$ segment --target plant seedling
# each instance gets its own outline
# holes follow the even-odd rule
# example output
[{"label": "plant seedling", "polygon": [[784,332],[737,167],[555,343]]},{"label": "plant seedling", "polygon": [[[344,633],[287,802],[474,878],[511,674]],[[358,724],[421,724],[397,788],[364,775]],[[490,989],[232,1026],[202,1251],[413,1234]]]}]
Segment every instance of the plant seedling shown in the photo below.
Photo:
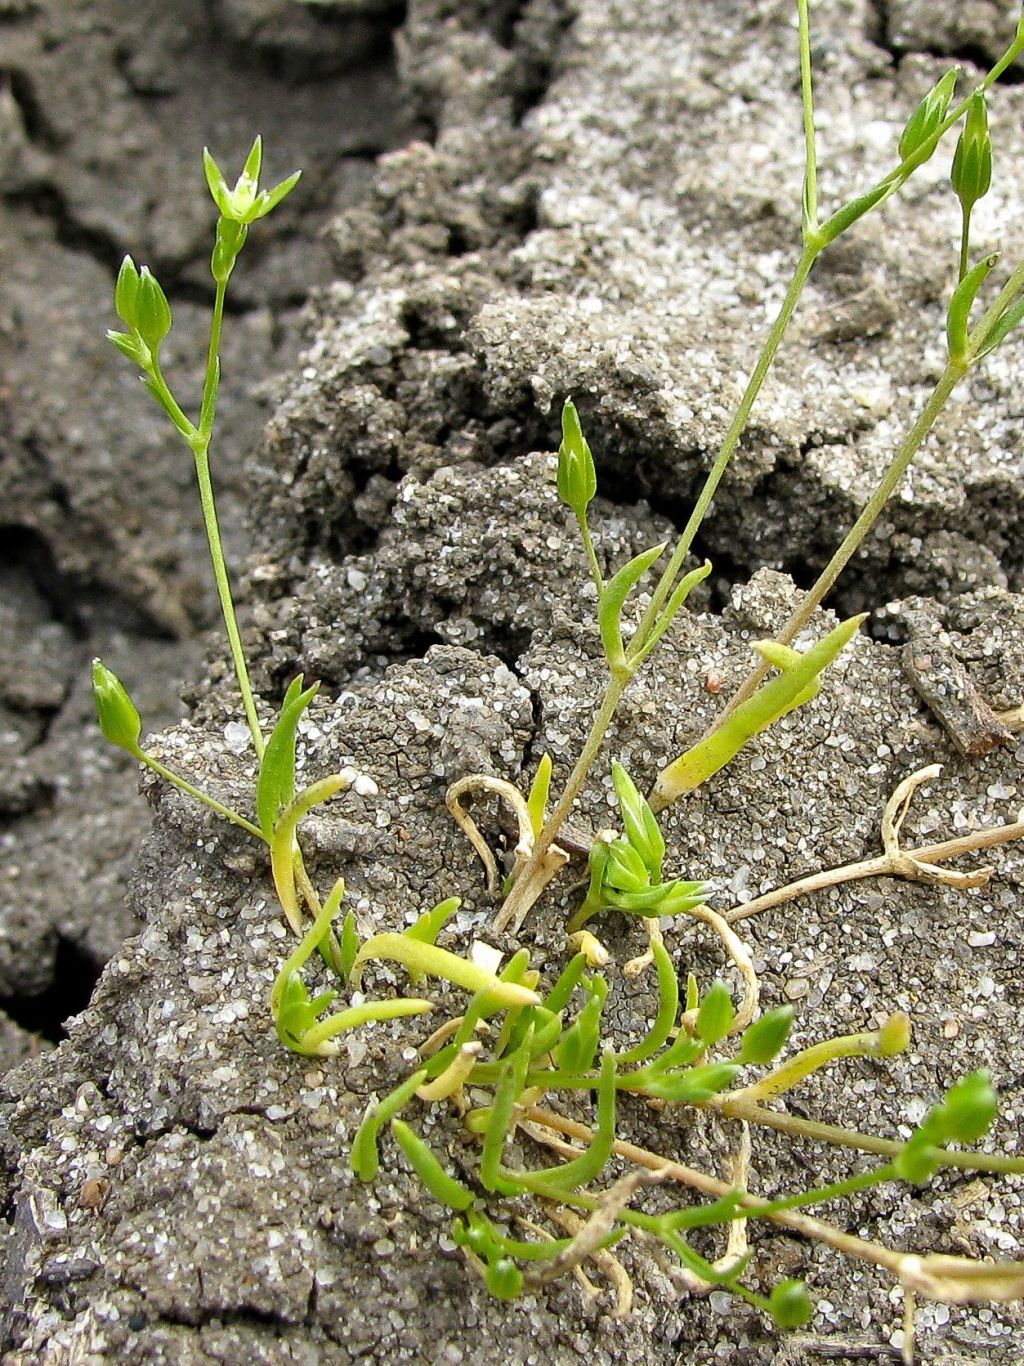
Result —
[{"label": "plant seedling", "polygon": [[[299,941],[275,977],[269,1012],[281,1043],[302,1055],[331,1058],[344,1032],[368,1023],[415,1016],[435,1008],[427,997],[360,998],[328,1014],[341,992],[359,990],[367,964],[381,960],[403,964],[414,986],[430,976],[471,994],[461,1014],[446,1020],[419,1049],[421,1064],[389,1094],[371,1103],[351,1143],[349,1161],[359,1179],[372,1182],[391,1139],[432,1197],[453,1212],[452,1238],[493,1295],[509,1301],[592,1258],[628,1306],[630,1277],[613,1250],[636,1229],[660,1245],[681,1279],[728,1289],[787,1329],[804,1325],[813,1311],[805,1285],[787,1276],[764,1296],[747,1286],[746,1222],[761,1218],[889,1270],[908,1291],[962,1303],[1024,1295],[1024,1265],[902,1253],[798,1211],[888,1182],[925,1183],[945,1167],[996,1173],[1024,1173],[1024,1159],[975,1151],[996,1117],[998,1101],[987,1072],[976,1071],[954,1083],[905,1142],[862,1134],[771,1108],[771,1102],[847,1058],[885,1060],[908,1048],[910,1020],[897,1012],[880,1029],[820,1040],[786,1055],[793,1007],[759,1013],[759,986],[749,950],[730,924],[760,906],[722,915],[705,905],[702,883],[664,877],[667,847],[655,813],[713,777],[757,734],[812,699],[865,618],[851,617],[802,651],[792,646],[889,499],[958,382],[1024,319],[1024,262],[984,307],[979,302],[997,258],[970,261],[970,216],[993,176],[985,92],[1024,50],[1024,20],[1007,51],[967,97],[953,105],[957,70],[948,71],[918,105],[900,137],[897,165],[872,187],[824,217],[819,212],[808,0],[797,0],[805,156],[800,257],[779,312],[690,517],[670,555],[660,544],[606,573],[588,519],[598,486],[594,456],[571,399],[563,407],[556,491],[576,521],[597,595],[596,629],[607,670],[606,688],[586,740],[561,793],[552,797],[552,760],[542,755],[526,798],[506,780],[475,774],[452,787],[447,803],[497,881],[495,860],[461,801],[470,792],[495,792],[512,807],[520,825],[514,863],[495,929],[519,925],[569,857],[557,841],[597,757],[624,692],[712,566],[685,567],[698,530],[736,448],[814,264],[833,241],[900,190],[962,121],[951,178],[963,219],[956,282],[947,313],[948,360],[929,400],[845,539],[776,640],[756,643],[761,660],[705,736],[661,771],[649,800],[619,763],[611,768],[623,832],[594,840],[587,895],[567,926],[579,949],[548,989],[520,946],[501,970],[499,951],[479,942],[464,956],[436,944],[460,901],[452,897],[423,912],[406,930],[361,937],[339,878],[323,904],[305,869],[298,831],[309,810],[353,785],[371,796],[373,781],[347,770],[296,789],[296,736],[317,688],[293,679],[267,738],[248,676],[220,539],[210,473],[226,289],[252,222],[270,212],[296,186],[298,172],[268,191],[259,189],[263,145],[258,137],[233,187],[207,151],[204,173],[219,214],[210,268],[216,288],[199,421],[188,418],[163,377],[159,350],[173,322],[169,302],[150,270],[126,257],[117,278],[114,306],[126,330],[109,333],[193,453],[214,575],[242,704],[259,767],[250,820],[199,789],[141,747],[141,717],[120,681],[96,660],[93,684],[101,730],[109,741],[267,846],[280,907]],[[682,1105],[742,1123],[743,1136],[726,1182],[619,1138],[624,1096],[641,1096],[651,1109]],[[752,1125],[885,1158],[841,1180],[771,1198],[753,1197],[746,1188]],[[640,1040],[621,1039],[609,1024],[610,956],[585,924],[612,911],[641,919],[649,952],[626,966],[626,979],[654,965],[659,1003]],[[929,881],[990,875],[943,874],[937,863],[963,847],[900,850],[897,834],[919,774],[900,784],[883,818],[884,859],[817,876],[819,885],[885,872]],[[712,927],[740,977],[742,1000],[723,979],[701,991],[691,974],[683,988],[660,921],[683,915]],[[471,1181],[458,1180],[402,1112],[452,1102],[480,1151]],[[729,1235],[726,1257],[711,1263],[687,1239],[692,1230],[718,1227]],[[676,1209],[642,1208],[644,1191],[654,1185],[688,1187],[692,1200]],[[316,953],[339,985],[311,996],[302,974]],[[567,1117],[561,1102],[592,1097],[593,1124]],[[521,1213],[525,1203],[570,1237],[556,1236]],[[537,1238],[515,1239],[505,1228],[517,1220]],[[537,1146],[559,1157],[553,1165],[536,1165]],[[665,560],[645,603],[641,587]],[[1024,834],[1020,821],[1001,838]]]}]

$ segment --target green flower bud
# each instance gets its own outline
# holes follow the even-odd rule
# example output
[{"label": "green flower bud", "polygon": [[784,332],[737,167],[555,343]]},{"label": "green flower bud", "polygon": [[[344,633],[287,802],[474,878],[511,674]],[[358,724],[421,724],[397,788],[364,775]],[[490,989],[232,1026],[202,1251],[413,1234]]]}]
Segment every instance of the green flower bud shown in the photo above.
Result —
[{"label": "green flower bud", "polygon": [[769,1299],[769,1311],[777,1327],[784,1329],[798,1329],[808,1323],[813,1314],[813,1306],[805,1285],[801,1280],[789,1279],[778,1283],[774,1288]]},{"label": "green flower bud", "polygon": [[612,779],[619,805],[626,837],[630,844],[642,858],[653,882],[660,882],[665,851],[665,842],[653,812],[621,764],[612,763]]},{"label": "green flower bud", "polygon": [[699,1038],[710,1047],[727,1035],[733,1023],[735,1011],[728,987],[720,980],[714,982],[699,1007],[696,1025],[696,1031]]},{"label": "green flower bud", "polygon": [[953,189],[960,199],[965,213],[969,212],[974,203],[986,194],[990,188],[992,167],[991,144],[988,130],[987,111],[984,93],[980,92],[971,99],[965,123],[956,148],[950,178]]},{"label": "green flower bud", "polygon": [[793,1006],[785,1005],[766,1013],[746,1029],[741,1038],[741,1051],[739,1057],[740,1063],[768,1064],[776,1057],[785,1043],[791,1029],[794,1013]]},{"label": "green flower bud", "polygon": [[986,1134],[997,1114],[998,1100],[987,1069],[980,1069],[957,1081],[949,1090],[943,1102],[932,1111],[925,1123],[928,1132],[939,1143],[950,1141],[968,1144],[976,1142]]},{"label": "green flower bud", "polygon": [[126,690],[113,672],[103,666],[99,659],[94,659],[92,667],[92,683],[99,724],[102,734],[107,741],[135,755],[139,753],[139,739],[141,731],[141,719]]},{"label": "green flower bud", "polygon": [[913,155],[938,130],[946,116],[959,72],[959,67],[952,67],[923,98],[909,119],[899,142],[899,156],[904,160]]},{"label": "green flower bud", "polygon": [[588,444],[583,435],[576,408],[570,399],[565,401],[562,414],[562,441],[559,448],[557,482],[559,496],[574,513],[581,522],[585,520],[587,507],[596,493],[596,475],[593,458]]}]

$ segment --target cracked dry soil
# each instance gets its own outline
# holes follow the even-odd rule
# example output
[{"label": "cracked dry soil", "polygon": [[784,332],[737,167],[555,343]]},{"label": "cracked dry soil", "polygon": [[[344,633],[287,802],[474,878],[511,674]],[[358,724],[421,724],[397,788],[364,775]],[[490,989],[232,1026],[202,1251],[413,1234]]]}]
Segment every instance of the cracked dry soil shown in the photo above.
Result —
[{"label": "cracked dry soil", "polygon": [[[564,777],[600,686],[601,666],[584,561],[554,494],[557,402],[577,400],[600,463],[599,552],[609,565],[663,537],[690,497],[748,371],[798,238],[797,76],[789,4],[531,0],[521,6],[413,0],[397,34],[398,71],[353,43],[395,21],[385,6],[341,6],[353,28],[348,70],[326,40],[325,21],[293,4],[242,2],[178,9],[160,25],[136,6],[7,5],[8,92],[18,174],[53,185],[46,194],[14,183],[3,208],[95,295],[67,309],[80,332],[57,358],[95,369],[89,422],[5,332],[12,419],[3,467],[13,510],[3,619],[34,667],[1,675],[14,745],[4,948],[15,998],[53,980],[55,944],[110,961],[57,1051],[10,1072],[3,1082],[4,1363],[778,1363],[894,1359],[903,1307],[884,1277],[775,1230],[756,1229],[752,1277],[805,1276],[819,1300],[808,1330],[780,1340],[757,1315],[718,1296],[681,1298],[648,1248],[632,1239],[621,1253],[637,1287],[629,1319],[611,1317],[611,1296],[586,1305],[570,1279],[510,1306],[489,1299],[447,1237],[446,1219],[389,1149],[379,1179],[365,1189],[350,1176],[345,1152],[367,1101],[409,1071],[419,1032],[407,1023],[379,1024],[352,1038],[337,1061],[310,1062],[282,1051],[268,1026],[267,992],[289,943],[259,855],[233,830],[162,786],[146,783],[153,827],[133,862],[126,911],[110,855],[95,858],[110,878],[62,896],[53,852],[11,875],[24,847],[50,850],[117,766],[90,740],[78,662],[117,630],[142,679],[151,647],[186,663],[195,628],[209,621],[181,461],[113,367],[73,340],[104,315],[112,265],[142,241],[175,282],[182,365],[200,300],[203,210],[137,195],[186,173],[142,164],[101,195],[86,127],[44,118],[53,26],[83,24],[123,103],[95,97],[111,150],[143,117],[196,129],[252,131],[245,96],[259,71],[273,153],[329,178],[255,254],[229,368],[243,375],[296,346],[295,308],[311,282],[304,352],[250,458],[257,423],[239,388],[220,443],[232,552],[245,552],[239,508],[255,490],[246,591],[257,679],[268,700],[300,669],[325,681],[299,746],[303,775],[354,763],[378,782],[376,798],[345,795],[311,825],[309,866],[319,883],[344,872],[362,931],[397,928],[439,898],[465,898],[448,942],[463,949],[494,913],[474,856],[442,808],[446,785],[470,770],[526,780],[545,749]],[[1015,819],[1024,745],[965,759],[905,669],[904,641],[953,659],[998,710],[1024,701],[1024,598],[1020,594],[1021,341],[1010,343],[956,397],[837,605],[885,605],[818,696],[664,819],[674,872],[713,880],[716,905],[740,903],[784,881],[877,851],[881,809],[896,782],[931,761],[943,774],[916,795],[904,832],[911,844]],[[859,507],[940,363],[942,301],[954,271],[946,157],[821,266],[700,546],[717,563],[709,589],[629,691],[608,750],[645,783],[719,706],[709,678],[729,689]],[[1004,1096],[994,1143],[1018,1151],[1023,849],[998,849],[996,879],[973,892],[891,881],[852,883],[746,921],[768,1004],[798,1004],[797,1041],[869,1027],[897,1007],[912,1015],[914,1047],[886,1064],[843,1063],[792,1101],[795,1111],[889,1135],[911,1126],[954,1077],[984,1062]],[[831,0],[816,6],[825,194],[848,193],[887,166],[906,115],[954,52],[964,61],[996,56],[1011,7]],[[870,1192],[840,1212],[844,1225],[902,1248],[1021,1256],[1021,1182],[943,1176],[930,1190]],[[189,774],[245,806],[252,756],[233,748],[231,683],[213,645],[191,693],[190,718],[164,729],[155,748]],[[937,1366],[1018,1362],[1021,1311],[922,1305],[918,1359]],[[717,1173],[730,1140],[712,1121],[622,1108],[629,1138]],[[760,1192],[849,1170],[813,1145],[757,1135],[752,1188]],[[1024,250],[1020,193],[1011,174],[979,210],[979,249]],[[992,126],[1006,167],[1023,164],[1022,90],[1009,80],[995,93]],[[569,882],[528,921],[533,957],[558,971]],[[703,980],[729,973],[699,926],[668,933],[676,960]],[[654,1003],[613,968],[615,1030],[635,1037]],[[471,1138],[438,1113],[425,1133],[457,1169],[472,1170]],[[597,770],[573,820],[597,830],[614,820],[610,786]],[[214,107],[209,61],[236,74],[231,110]],[[638,950],[628,924],[603,926],[618,964]],[[46,788],[38,751],[82,754]],[[14,952],[33,894],[51,918]],[[175,92],[135,86],[165,78],[167,47],[180,40]],[[142,822],[102,812],[127,852]],[[151,142],[192,166],[185,135]],[[13,304],[24,347],[45,345]],[[402,983],[383,968],[372,980],[383,993]]]}]

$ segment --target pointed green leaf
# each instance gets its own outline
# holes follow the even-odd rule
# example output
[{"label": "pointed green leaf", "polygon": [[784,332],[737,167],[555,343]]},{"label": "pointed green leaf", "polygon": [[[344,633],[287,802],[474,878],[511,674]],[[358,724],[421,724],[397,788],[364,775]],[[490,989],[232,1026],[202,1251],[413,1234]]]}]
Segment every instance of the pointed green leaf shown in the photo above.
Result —
[{"label": "pointed green leaf", "polygon": [[315,684],[303,691],[301,674],[289,686],[277,721],[267,744],[261,764],[257,785],[257,812],[260,825],[268,841],[272,839],[275,825],[280,814],[293,800],[295,793],[295,756],[297,727],[303,713],[318,690],[319,685]]},{"label": "pointed green leaf", "polygon": [[663,770],[653,790],[659,810],[684,793],[694,789],[724,766],[751,738],[808,697],[819,676],[852,638],[866,618],[866,613],[847,619],[809,649],[781,675],[769,681],[724,719],[712,733]]},{"label": "pointed green leaf", "polygon": [[954,292],[947,313],[947,339],[950,358],[956,361],[965,358],[968,344],[969,317],[980,288],[999,259],[997,252],[981,260],[967,273]]},{"label": "pointed green leaf", "polygon": [[447,1173],[429,1145],[406,1124],[398,1118],[392,1118],[391,1129],[411,1166],[429,1192],[442,1203],[455,1210],[464,1211],[471,1206],[475,1198],[472,1191]]},{"label": "pointed green leaf", "polygon": [[612,767],[612,777],[622,819],[625,836],[631,846],[641,857],[650,875],[652,882],[660,882],[665,851],[665,843],[658,823],[647,801],[640,793],[621,763],[613,762]]},{"label": "pointed green leaf", "polygon": [[795,1011],[791,1005],[784,1005],[767,1012],[747,1027],[741,1037],[741,1048],[737,1060],[742,1064],[767,1064],[773,1061],[784,1045],[791,1029]]},{"label": "pointed green leaf", "polygon": [[729,989],[722,981],[716,980],[705,996],[698,1010],[696,1029],[699,1038],[710,1048],[728,1034],[733,1022],[735,1013]]},{"label": "pointed green leaf", "polygon": [[664,552],[667,541],[636,556],[620,569],[605,586],[598,605],[598,623],[607,660],[613,670],[625,669],[627,665],[621,633],[621,615],[627,596],[647,571]]}]

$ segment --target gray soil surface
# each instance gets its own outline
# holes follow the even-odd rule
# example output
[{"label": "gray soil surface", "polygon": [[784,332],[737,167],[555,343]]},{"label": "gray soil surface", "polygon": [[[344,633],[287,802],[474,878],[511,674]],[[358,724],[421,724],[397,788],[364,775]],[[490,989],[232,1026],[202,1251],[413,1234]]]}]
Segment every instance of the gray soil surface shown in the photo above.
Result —
[{"label": "gray soil surface", "polygon": [[[101,652],[136,694],[160,757],[248,812],[254,771],[219,645],[198,638],[214,622],[186,453],[162,433],[134,380],[100,339],[118,259],[129,250],[167,281],[177,315],[167,368],[197,389],[210,222],[194,152],[205,141],[232,167],[259,126],[276,173],[307,167],[300,193],[254,244],[229,331],[218,474],[231,558],[242,565],[248,639],[267,713],[296,671],[324,681],[299,745],[304,777],[353,764],[376,780],[378,796],[343,795],[309,825],[307,856],[318,886],[344,873],[362,934],[401,927],[443,896],[464,897],[443,943],[464,951],[494,915],[478,860],[443,808],[446,784],[471,771],[527,782],[545,750],[564,779],[599,692],[603,670],[584,558],[553,487],[559,406],[574,394],[598,460],[597,551],[608,568],[667,535],[684,517],[796,260],[801,157],[793,6],[684,0],[532,0],[522,5],[412,0],[389,59],[390,6],[239,0],[197,5],[0,5],[4,88],[0,238],[3,360],[0,807],[4,828],[0,993],[14,1016],[0,1043],[10,1064],[46,1047],[28,1003],[46,1003],[50,1035],[102,962],[108,965],[59,1047],[7,1073],[2,1094],[4,1366],[76,1363],[481,1363],[811,1363],[897,1359],[903,1297],[880,1271],[768,1229],[754,1229],[753,1286],[805,1275],[819,1303],[810,1328],[786,1340],[728,1296],[683,1293],[640,1239],[622,1245],[636,1307],[618,1320],[605,1281],[589,1304],[571,1277],[509,1306],[489,1298],[450,1239],[446,1219],[389,1143],[372,1188],[350,1175],[346,1147],[366,1105],[409,1073],[418,1043],[463,998],[437,990],[434,1020],[373,1025],[330,1060],[299,1059],[276,1042],[265,1002],[289,941],[262,857],[247,838],[173,790],[146,780],[153,825],[131,795],[136,775],[90,731],[85,661]],[[910,846],[1013,821],[1024,792],[1017,739],[967,758],[980,700],[999,711],[1024,702],[1024,557],[1020,541],[1023,341],[1014,340],[960,388],[841,590],[836,610],[886,605],[831,672],[822,692],[664,818],[673,874],[709,878],[720,909],[818,869],[876,854],[881,811],[896,782],[927,763],[945,766],[914,798],[903,832]],[[824,257],[700,540],[716,571],[622,704],[607,747],[643,784],[702,730],[750,662],[750,642],[774,630],[858,510],[939,373],[958,228],[943,150],[900,196]],[[992,1142],[1015,1153],[1024,1098],[1020,971],[1024,848],[993,850],[994,879],[974,891],[877,879],[832,888],[744,922],[767,1005],[796,1003],[798,1042],[875,1027],[895,1008],[912,1016],[914,1047],[896,1060],[840,1063],[792,1096],[793,1113],[904,1137],[954,1078],[985,1063],[1004,1098]],[[891,165],[904,119],[954,54],[964,66],[996,56],[1016,22],[1011,5],[824,0],[814,8],[823,202],[855,194]],[[882,1188],[831,1212],[841,1226],[906,1250],[1021,1258],[1021,1182],[951,1174],[927,1190]],[[977,214],[976,249],[1021,258],[1024,88],[1010,78],[991,99],[998,176]],[[921,1306],[918,1359],[929,1366],[1020,1362],[1021,1309]],[[720,1176],[736,1135],[724,1125],[623,1105],[622,1135]],[[766,1194],[843,1176],[850,1157],[758,1133],[750,1188]],[[651,982],[622,976],[639,934],[608,919],[615,1033],[635,1037],[653,1007]],[[528,920],[523,940],[546,975],[564,963],[569,879]],[[732,979],[713,936],[678,923],[666,933],[681,970]],[[473,1172],[473,1140],[441,1106],[416,1121],[459,1171]],[[615,822],[604,762],[572,817],[583,833]],[[175,677],[190,676],[190,716],[175,723]],[[401,972],[379,969],[366,990],[400,990]],[[521,1136],[522,1160],[546,1160]]]}]

